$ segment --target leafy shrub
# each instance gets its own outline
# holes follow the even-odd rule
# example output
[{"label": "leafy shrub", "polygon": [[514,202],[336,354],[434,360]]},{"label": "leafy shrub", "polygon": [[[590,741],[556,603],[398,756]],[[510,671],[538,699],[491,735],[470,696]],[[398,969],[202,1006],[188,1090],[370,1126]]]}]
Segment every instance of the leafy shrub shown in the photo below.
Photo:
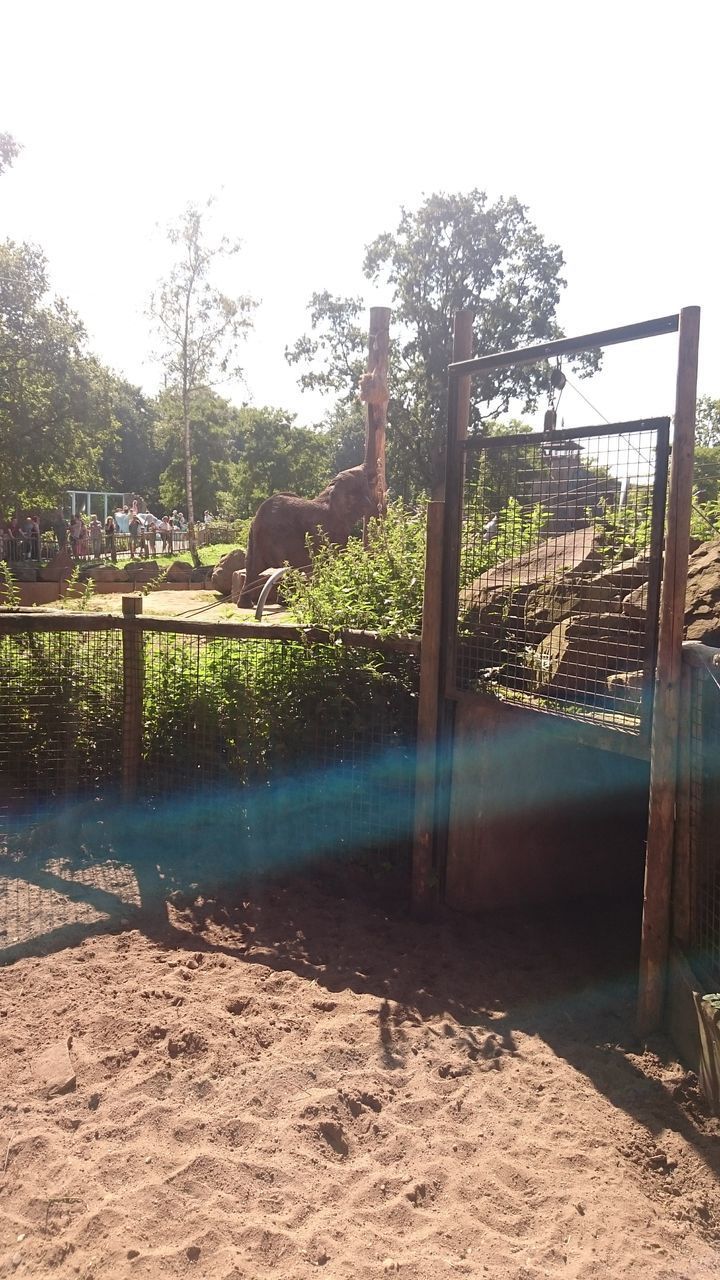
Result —
[{"label": "leafy shrub", "polygon": [[300,625],[325,627],[331,630],[356,629],[375,631],[382,635],[405,636],[418,633],[421,627],[426,525],[425,512],[413,512],[400,501],[389,503],[386,518],[370,520],[367,549],[359,537],[351,538],[344,551],[326,542],[315,554],[311,578],[294,569],[284,577],[282,590],[290,611]]}]

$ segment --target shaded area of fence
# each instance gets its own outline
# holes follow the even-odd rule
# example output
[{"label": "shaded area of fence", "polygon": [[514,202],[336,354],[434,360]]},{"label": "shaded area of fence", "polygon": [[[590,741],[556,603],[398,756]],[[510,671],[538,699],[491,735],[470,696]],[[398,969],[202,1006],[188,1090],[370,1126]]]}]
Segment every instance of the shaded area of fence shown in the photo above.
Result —
[{"label": "shaded area of fence", "polygon": [[687,645],[685,649],[687,692],[686,722],[687,744],[681,755],[681,765],[684,802],[679,807],[676,851],[679,858],[677,888],[684,901],[682,939],[694,971],[707,990],[720,991],[720,668],[712,659],[720,653],[701,645]]}]

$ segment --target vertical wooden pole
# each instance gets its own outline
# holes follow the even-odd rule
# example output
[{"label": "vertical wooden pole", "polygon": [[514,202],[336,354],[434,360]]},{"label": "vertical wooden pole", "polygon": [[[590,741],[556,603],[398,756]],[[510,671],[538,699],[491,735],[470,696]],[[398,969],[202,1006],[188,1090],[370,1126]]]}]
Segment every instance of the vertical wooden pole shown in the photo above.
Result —
[{"label": "vertical wooden pole", "polygon": [[427,512],[427,523],[417,735],[417,752],[414,837],[412,871],[412,904],[415,914],[422,916],[428,915],[436,899],[437,881],[434,872],[433,848],[435,831],[439,696],[444,503],[440,501],[429,501]]},{"label": "vertical wooden pole", "polygon": [[673,939],[685,953],[689,947],[691,928],[691,787],[692,689],[693,673],[689,663],[682,662],[678,735],[678,768],[673,857],[672,916],[672,929]]},{"label": "vertical wooden pole", "polygon": [[693,306],[680,312],[678,360],[672,458],[655,688],[651,753],[650,788],[638,1005],[638,1030],[644,1035],[657,1028],[661,1020],[665,995],[669,944],[673,845],[677,775],[677,753],[684,617],[689,549],[700,310]]},{"label": "vertical wooden pole", "polygon": [[132,625],[132,620],[142,614],[143,597],[139,594],[122,596],[123,617],[129,622],[122,631],[124,698],[123,705],[122,758],[123,800],[131,801],[136,797],[139,775],[142,745],[143,674],[143,632]]},{"label": "vertical wooden pole", "polygon": [[[445,686],[455,687],[455,659],[457,624],[457,606],[465,456],[463,446],[469,428],[470,410],[471,380],[469,376],[451,379],[448,391],[448,422],[446,446],[445,509],[443,579],[443,606],[442,661]],[[457,312],[454,322],[452,362],[466,360],[472,357],[473,335],[472,331],[473,313],[468,310]]]},{"label": "vertical wooden pole", "polygon": [[[379,515],[383,516],[386,511],[386,484],[385,445],[389,394],[388,385],[389,331],[391,310],[384,307],[372,307],[370,313],[367,367],[362,379],[359,394],[366,407],[366,435],[364,464],[370,478],[370,485]],[[364,524],[365,541],[367,536],[367,519]]]}]

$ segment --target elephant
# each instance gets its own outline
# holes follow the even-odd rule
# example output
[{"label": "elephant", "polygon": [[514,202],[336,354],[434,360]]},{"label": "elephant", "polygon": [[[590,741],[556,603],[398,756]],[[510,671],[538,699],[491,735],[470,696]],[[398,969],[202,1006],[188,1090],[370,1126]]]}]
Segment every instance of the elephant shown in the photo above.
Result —
[{"label": "elephant", "polygon": [[285,565],[300,568],[308,565],[307,536],[316,546],[323,535],[340,548],[346,546],[351,531],[361,518],[376,513],[377,508],[370,489],[370,477],[364,465],[341,471],[315,499],[306,499],[287,493],[275,494],[261,504],[251,524],[248,541],[245,586],[238,602],[240,607],[248,607],[260,588],[259,576],[264,570]]}]

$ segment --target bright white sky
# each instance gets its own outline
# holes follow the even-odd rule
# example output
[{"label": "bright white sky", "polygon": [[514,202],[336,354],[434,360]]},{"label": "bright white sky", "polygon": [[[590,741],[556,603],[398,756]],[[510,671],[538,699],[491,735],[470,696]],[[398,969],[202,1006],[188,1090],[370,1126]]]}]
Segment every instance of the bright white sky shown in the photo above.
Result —
[{"label": "bright white sky", "polygon": [[[218,194],[217,227],[245,243],[224,286],[261,299],[254,333],[244,350],[247,385],[230,394],[296,411],[301,422],[318,421],[325,402],[300,393],[283,349],[308,327],[304,308],[313,290],[363,294],[369,305],[389,302],[361,278],[362,247],[381,231],[395,229],[401,204],[411,208],[430,192],[485,188],[491,197],[516,193],[547,238],[562,245],[568,266],[560,322],[572,334],[662,315],[694,303],[703,307],[700,390],[720,397],[720,294],[717,59],[720,7],[711,1],[607,0],[603,5],[465,0],[444,7],[415,0],[387,0],[380,5],[331,2],[138,0],[9,4],[2,9],[3,66],[0,87],[0,125],[25,145],[17,164],[0,182],[0,236],[37,240],[49,258],[53,285],[81,314],[99,357],[151,392],[158,387],[145,312],[151,287],[167,265],[161,230],[190,201]],[[582,387],[611,420],[672,411],[676,340],[673,336],[607,352],[604,373]],[[595,420],[568,390],[561,406],[568,426]]]}]

